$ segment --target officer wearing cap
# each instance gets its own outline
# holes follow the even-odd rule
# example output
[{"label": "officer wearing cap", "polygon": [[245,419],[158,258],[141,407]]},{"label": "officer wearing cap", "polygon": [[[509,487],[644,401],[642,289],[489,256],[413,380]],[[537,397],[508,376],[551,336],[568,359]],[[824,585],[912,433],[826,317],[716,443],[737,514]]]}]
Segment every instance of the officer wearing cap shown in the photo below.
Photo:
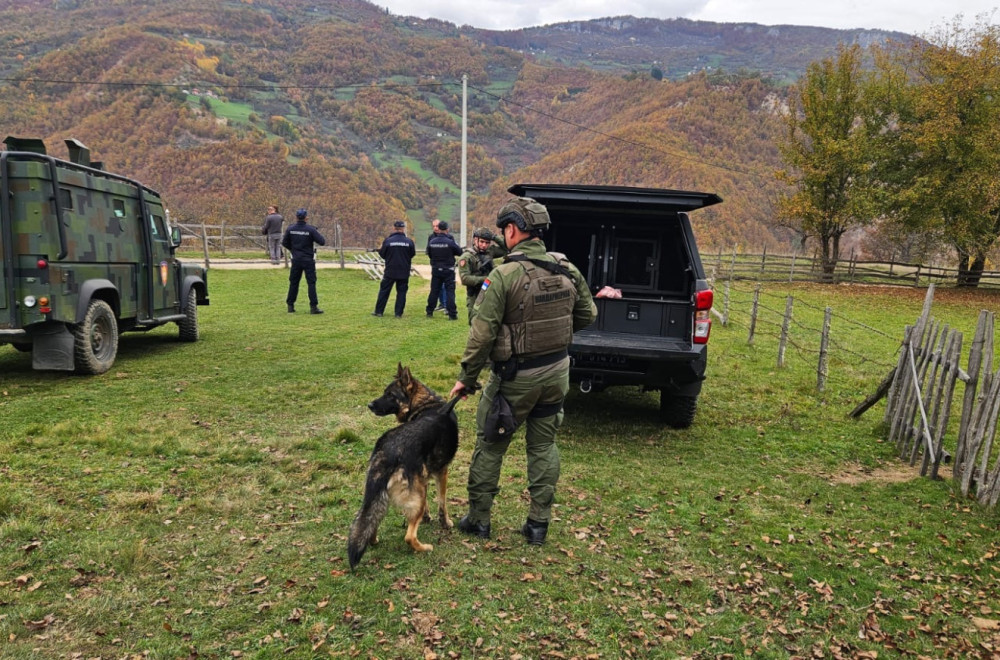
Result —
[{"label": "officer wearing cap", "polygon": [[545,540],[560,468],[555,436],[562,419],[562,405],[569,388],[569,359],[567,351],[574,331],[589,326],[597,318],[597,309],[582,273],[561,254],[547,252],[541,236],[550,223],[548,209],[531,198],[517,198],[501,206],[496,224],[502,233],[504,245],[511,251],[504,263],[495,267],[483,282],[476,301],[459,377],[451,392],[451,396],[472,392],[482,369],[492,362],[491,372],[477,408],[477,440],[470,464],[468,485],[469,511],[458,524],[459,531],[483,538],[490,538],[490,511],[497,492],[502,461],[515,429],[493,423],[511,413],[516,426],[524,423],[530,500],[529,516],[520,531],[531,545],[541,545]]},{"label": "officer wearing cap", "polygon": [[288,227],[282,239],[282,246],[291,252],[291,267],[289,277],[289,287],[286,299],[288,313],[294,313],[300,283],[303,273],[306,279],[311,314],[322,314],[323,310],[319,309],[316,288],[315,245],[325,245],[325,239],[316,228],[306,222],[308,211],[303,207],[296,211],[297,221]]},{"label": "officer wearing cap", "polygon": [[506,255],[506,250],[494,241],[494,233],[487,228],[482,227],[475,230],[473,234],[472,246],[464,251],[460,257],[458,266],[460,282],[466,287],[468,318],[470,325],[475,301],[486,277],[492,270],[494,266],[494,260]]},{"label": "officer wearing cap", "polygon": [[445,297],[446,309],[449,320],[457,320],[457,310],[455,302],[455,257],[461,254],[462,250],[447,232],[448,224],[442,220],[438,225],[439,232],[432,236],[426,245],[426,254],[430,257],[431,273],[431,287],[427,302],[426,313],[427,317],[432,317],[443,287],[446,292]]},{"label": "officer wearing cap", "polygon": [[378,252],[384,261],[384,270],[373,315],[380,318],[383,314],[391,291],[394,285],[396,292],[395,305],[395,318],[401,318],[404,312],[412,261],[415,254],[415,243],[405,235],[406,222],[398,220],[393,224],[394,230],[383,242]]}]

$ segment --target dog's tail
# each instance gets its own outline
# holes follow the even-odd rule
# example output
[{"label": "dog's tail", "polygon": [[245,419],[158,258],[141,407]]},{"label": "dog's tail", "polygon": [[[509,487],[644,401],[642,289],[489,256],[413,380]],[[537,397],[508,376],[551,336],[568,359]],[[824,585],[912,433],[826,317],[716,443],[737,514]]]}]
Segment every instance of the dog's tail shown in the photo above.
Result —
[{"label": "dog's tail", "polygon": [[352,571],[359,562],[369,544],[375,537],[378,529],[388,510],[389,502],[389,495],[385,484],[369,479],[366,484],[363,504],[351,525],[348,540],[348,554],[349,564]]}]

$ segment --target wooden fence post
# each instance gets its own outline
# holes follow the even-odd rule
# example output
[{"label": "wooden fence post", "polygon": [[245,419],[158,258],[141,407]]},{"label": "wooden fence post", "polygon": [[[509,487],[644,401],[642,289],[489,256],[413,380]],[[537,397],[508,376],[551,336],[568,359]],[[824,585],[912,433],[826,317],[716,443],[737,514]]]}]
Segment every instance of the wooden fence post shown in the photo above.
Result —
[{"label": "wooden fence post", "polygon": [[207,230],[206,226],[204,222],[201,223],[204,257],[204,264],[207,271],[210,267],[209,248],[207,234]]},{"label": "wooden fence post", "polygon": [[[927,376],[922,382],[920,405],[920,422],[913,434],[914,440],[910,453],[909,462],[911,466],[915,465],[917,456],[923,453],[924,461],[921,468],[921,475],[925,475],[926,465],[933,451],[933,443],[930,439],[930,430],[933,417],[930,413],[937,390],[937,374],[943,359],[946,345],[951,331],[946,323],[940,327],[940,334],[935,336],[929,352],[924,363],[924,372],[921,377]],[[920,442],[921,435],[930,441],[926,446]]]},{"label": "wooden fence post", "polygon": [[786,346],[788,337],[789,328],[792,316],[793,300],[793,296],[787,296],[786,303],[785,313],[781,329],[781,335],[779,341],[777,365],[780,368],[784,367]]},{"label": "wooden fence post", "polygon": [[908,348],[907,363],[904,368],[909,376],[908,385],[901,402],[900,415],[894,425],[896,432],[895,444],[901,459],[906,459],[914,433],[914,417],[917,412],[918,406],[922,406],[920,399],[920,393],[923,387],[926,363],[939,329],[939,323],[931,320],[930,332],[925,331],[922,343],[915,350],[913,341]]},{"label": "wooden fence post", "polygon": [[753,346],[754,340],[755,329],[759,308],[760,283],[755,288],[754,292],[748,336],[748,344]]},{"label": "wooden fence post", "polygon": [[[937,480],[940,464],[944,456],[943,446],[944,438],[950,415],[955,386],[958,379],[959,366],[963,339],[962,333],[953,332],[945,364],[947,369],[942,372],[942,384],[944,388],[943,401],[944,407],[939,417],[937,407],[935,410],[936,424],[934,428],[934,454],[930,477]],[[926,473],[922,469],[922,474]]]},{"label": "wooden fence post", "polygon": [[795,267],[796,254],[797,253],[793,252],[791,260],[791,265],[788,280],[790,284],[793,280]]},{"label": "wooden fence post", "polygon": [[344,252],[342,242],[342,235],[341,226],[339,222],[335,226],[336,238],[337,250],[339,253],[340,270],[345,269],[345,263]]},{"label": "wooden fence post", "polygon": [[829,337],[832,309],[828,306],[825,311],[819,355],[817,386],[818,391],[823,392],[825,389],[825,384],[828,374],[828,353]]},{"label": "wooden fence post", "polygon": [[727,327],[729,318],[730,292],[730,282],[726,281],[724,289],[722,325]]},{"label": "wooden fence post", "polygon": [[767,248],[766,244],[763,248],[762,254],[761,263],[758,276],[762,276],[764,274],[766,262],[767,252]]},{"label": "wooden fence post", "polygon": [[731,262],[729,272],[729,279],[730,281],[734,278],[735,260],[736,262],[737,247],[734,245],[733,249]]},{"label": "wooden fence post", "polygon": [[981,310],[969,355],[967,372],[968,378],[966,382],[954,461],[953,462],[953,476],[955,480],[960,480],[965,467],[967,442],[973,412],[975,408],[976,398],[983,355],[988,311]]}]

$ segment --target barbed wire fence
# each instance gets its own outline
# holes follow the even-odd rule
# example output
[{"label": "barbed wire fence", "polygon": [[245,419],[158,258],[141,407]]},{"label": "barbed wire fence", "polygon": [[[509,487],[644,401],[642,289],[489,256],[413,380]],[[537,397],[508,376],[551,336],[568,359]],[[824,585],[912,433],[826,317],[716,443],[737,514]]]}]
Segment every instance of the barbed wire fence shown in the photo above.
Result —
[{"label": "barbed wire fence", "polygon": [[770,293],[759,283],[726,281],[722,283],[721,299],[718,291],[712,313],[724,326],[742,328],[747,332],[747,345],[755,345],[759,337],[767,337],[776,345],[776,368],[787,367],[790,351],[803,363],[814,365],[816,376],[816,390],[824,392],[829,382],[856,385],[859,371],[872,378],[879,370],[895,366],[874,355],[854,350],[853,332],[863,332],[866,336],[865,343],[869,344],[872,335],[883,338],[887,350],[900,344],[898,338],[828,307],[821,307],[790,295]]}]

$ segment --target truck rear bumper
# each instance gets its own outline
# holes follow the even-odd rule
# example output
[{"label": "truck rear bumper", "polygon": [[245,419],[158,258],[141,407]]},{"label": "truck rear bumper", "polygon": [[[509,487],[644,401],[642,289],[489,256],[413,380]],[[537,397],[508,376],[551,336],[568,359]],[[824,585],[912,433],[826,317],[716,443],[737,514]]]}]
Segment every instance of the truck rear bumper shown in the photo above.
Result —
[{"label": "truck rear bumper", "polygon": [[589,331],[575,335],[570,349],[571,361],[571,379],[597,391],[609,386],[624,385],[639,386],[650,389],[665,389],[672,392],[696,396],[701,388],[707,362],[706,346],[669,338]]}]

